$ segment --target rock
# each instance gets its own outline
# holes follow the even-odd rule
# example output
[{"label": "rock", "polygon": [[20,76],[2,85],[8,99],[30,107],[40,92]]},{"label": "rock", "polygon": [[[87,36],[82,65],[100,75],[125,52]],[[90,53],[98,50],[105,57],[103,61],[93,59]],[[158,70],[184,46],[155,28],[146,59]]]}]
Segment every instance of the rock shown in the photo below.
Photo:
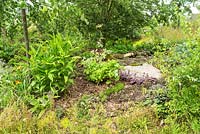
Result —
[{"label": "rock", "polygon": [[124,57],[124,55],[122,54],[112,54],[112,57],[115,59],[123,59]]},{"label": "rock", "polygon": [[149,87],[149,90],[153,90],[151,91],[161,89],[166,89],[166,86],[161,84],[157,84],[155,85],[151,85],[153,86]]},{"label": "rock", "polygon": [[141,66],[126,66],[122,69],[120,71],[120,75],[121,79],[129,81],[133,84],[141,84],[145,82],[145,81],[149,81],[153,83],[154,82],[159,81],[162,77],[160,70],[156,68],[149,64],[145,63]]},{"label": "rock", "polygon": [[1,59],[0,60],[0,82],[2,77],[5,73],[10,73],[8,72],[12,69],[8,66],[7,66],[5,62]]},{"label": "rock", "polygon": [[129,57],[136,57],[136,54],[134,53],[127,53],[123,55],[124,58]]}]

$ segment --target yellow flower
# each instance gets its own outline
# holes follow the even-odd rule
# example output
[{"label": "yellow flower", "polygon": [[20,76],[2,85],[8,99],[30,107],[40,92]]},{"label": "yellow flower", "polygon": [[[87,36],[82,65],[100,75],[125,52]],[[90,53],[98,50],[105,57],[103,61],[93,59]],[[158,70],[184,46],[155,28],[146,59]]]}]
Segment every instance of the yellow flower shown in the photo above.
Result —
[{"label": "yellow flower", "polygon": [[19,66],[18,65],[17,70],[19,70],[23,67]]},{"label": "yellow flower", "polygon": [[15,82],[16,85],[23,83],[21,81],[17,80]]}]

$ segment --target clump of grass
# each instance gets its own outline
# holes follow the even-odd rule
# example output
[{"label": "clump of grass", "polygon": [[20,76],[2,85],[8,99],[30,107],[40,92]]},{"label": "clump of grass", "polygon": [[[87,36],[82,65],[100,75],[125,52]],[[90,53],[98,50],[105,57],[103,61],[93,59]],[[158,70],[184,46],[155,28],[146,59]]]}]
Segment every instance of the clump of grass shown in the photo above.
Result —
[{"label": "clump of grass", "polygon": [[135,107],[131,109],[124,114],[120,116],[115,119],[116,123],[119,128],[118,128],[120,133],[145,133],[151,133],[152,129],[158,129],[158,121],[159,121],[154,111],[154,108],[150,107],[143,107],[138,105],[138,106]]},{"label": "clump of grass", "polygon": [[182,125],[174,123],[173,124],[173,120],[168,122],[164,126],[160,126],[160,122],[153,107],[148,106],[148,108],[138,104],[133,107],[128,109],[128,110],[123,112],[115,117],[107,116],[107,111],[104,106],[101,102],[91,101],[92,98],[89,96],[85,96],[78,102],[82,103],[84,99],[84,101],[88,101],[91,103],[85,103],[81,108],[87,107],[87,115],[90,114],[89,118],[81,118],[77,116],[79,111],[77,109],[78,105],[74,105],[70,108],[66,109],[65,117],[60,120],[56,117],[56,112],[52,110],[47,112],[40,118],[33,116],[29,111],[25,105],[21,103],[19,104],[15,103],[5,108],[0,114],[0,133],[4,134],[5,133],[27,133],[38,134],[36,133],[45,134],[52,134],[77,133],[106,134],[132,133],[137,134],[158,134],[181,133],[190,133],[190,132],[187,126],[183,124]]},{"label": "clump of grass", "polygon": [[164,27],[159,27],[155,32],[153,36],[159,38],[163,38],[172,42],[182,42],[183,40],[188,38],[189,36],[188,34],[184,32],[184,30],[180,28],[166,27],[162,26]]},{"label": "clump of grass", "polygon": [[48,133],[50,134],[59,133],[63,133],[64,131],[63,127],[59,125],[60,123],[56,116],[56,113],[53,111],[49,111],[43,116],[40,119],[32,114],[28,109],[27,106],[20,102],[21,103],[14,103],[3,109],[0,114],[0,133],[4,134],[5,133],[14,133],[18,134],[23,133],[29,133],[38,134],[36,133],[44,134]]}]

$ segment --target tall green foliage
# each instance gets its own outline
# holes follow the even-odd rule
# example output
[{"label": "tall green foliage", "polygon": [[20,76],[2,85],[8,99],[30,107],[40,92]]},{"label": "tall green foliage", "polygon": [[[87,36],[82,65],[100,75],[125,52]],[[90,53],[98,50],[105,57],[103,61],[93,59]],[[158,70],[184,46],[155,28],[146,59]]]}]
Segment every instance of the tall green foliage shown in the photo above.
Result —
[{"label": "tall green foliage", "polygon": [[[200,61],[199,56],[200,58],[199,51],[200,53],[199,41],[190,39],[190,40],[180,44],[175,44],[168,50],[161,53],[158,59],[161,65],[159,66],[163,72],[167,74],[167,85],[168,89],[166,94],[169,100],[163,104],[157,106],[159,112],[164,112],[167,117],[167,121],[172,124],[177,124],[181,127],[187,128],[191,131],[195,132],[199,132],[200,128],[199,129],[200,114],[199,116],[200,110],[200,103],[199,105],[200,99],[200,87],[199,83],[200,79]],[[163,113],[158,113],[161,114]]]},{"label": "tall green foliage", "polygon": [[32,79],[32,83],[30,85],[32,92],[44,94],[46,92],[47,94],[50,90],[51,91],[55,94],[61,93],[62,91],[66,90],[73,81],[72,78],[76,61],[78,57],[73,57],[73,54],[77,48],[73,46],[72,42],[67,38],[65,39],[62,38],[61,35],[58,35],[54,37],[53,38],[48,44],[44,44],[43,46],[39,46],[36,50],[32,48],[32,55],[29,61],[30,66],[30,70]]},{"label": "tall green foliage", "polygon": [[159,24],[168,25],[173,25],[175,27],[180,27],[181,23],[181,16],[185,14],[189,14],[188,15],[192,13],[191,6],[191,4],[198,6],[198,1],[196,0],[173,0],[165,1],[163,0],[158,3],[157,4],[157,11],[156,9],[154,13],[153,11],[153,17],[154,15]]},{"label": "tall green foliage", "polygon": [[[193,46],[188,48],[189,53],[185,53],[185,54],[189,54],[184,60],[181,66],[177,67],[173,72],[172,76],[169,81],[170,95],[171,99],[172,99],[169,103],[170,109],[172,113],[172,115],[176,118],[178,122],[188,122],[194,126],[195,122],[199,122],[200,121],[200,93],[200,57],[200,53],[199,55],[200,49],[199,44],[195,44],[198,46]],[[192,129],[198,131],[200,130],[199,126]],[[199,123],[197,124],[200,125]]]}]

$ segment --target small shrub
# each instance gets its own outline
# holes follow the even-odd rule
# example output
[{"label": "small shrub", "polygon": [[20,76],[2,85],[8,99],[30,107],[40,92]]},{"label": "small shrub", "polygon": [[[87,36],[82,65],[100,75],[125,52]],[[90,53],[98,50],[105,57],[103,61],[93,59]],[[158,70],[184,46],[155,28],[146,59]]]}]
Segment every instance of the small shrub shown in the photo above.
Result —
[{"label": "small shrub", "polygon": [[4,42],[0,40],[0,58],[4,60],[5,62],[9,62],[10,60],[14,58],[15,55],[22,55],[20,56],[24,55],[20,53],[22,53],[21,47],[22,49],[22,43],[18,42],[11,43],[10,41],[4,41]]}]

